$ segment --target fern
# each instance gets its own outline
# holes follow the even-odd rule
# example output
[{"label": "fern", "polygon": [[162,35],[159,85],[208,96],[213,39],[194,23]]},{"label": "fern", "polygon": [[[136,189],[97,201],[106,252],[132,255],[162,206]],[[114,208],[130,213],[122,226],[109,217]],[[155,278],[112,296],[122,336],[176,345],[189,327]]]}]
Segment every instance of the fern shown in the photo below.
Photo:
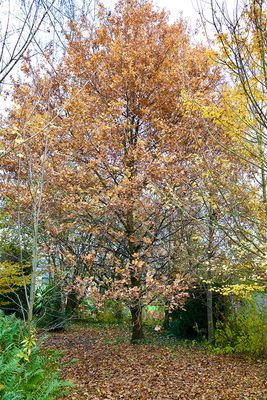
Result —
[{"label": "fern", "polygon": [[25,354],[25,343],[28,344],[26,328],[22,321],[18,320],[15,316],[5,316],[0,313],[0,398],[3,400],[51,400],[56,399],[57,395],[62,394],[62,390],[70,386],[70,383],[60,379],[57,370],[56,362],[58,357],[54,352],[50,357],[44,356],[39,347],[40,343],[35,344],[31,337],[32,346],[30,350],[27,347],[27,357],[23,357],[19,354]]}]

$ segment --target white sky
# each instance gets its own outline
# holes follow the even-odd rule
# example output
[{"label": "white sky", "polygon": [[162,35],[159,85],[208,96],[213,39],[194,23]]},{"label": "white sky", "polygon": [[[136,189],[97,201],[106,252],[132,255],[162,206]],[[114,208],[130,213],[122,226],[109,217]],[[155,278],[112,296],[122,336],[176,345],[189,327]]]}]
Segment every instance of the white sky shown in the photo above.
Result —
[{"label": "white sky", "polygon": [[[160,8],[164,8],[171,12],[170,16],[171,20],[174,20],[180,17],[181,12],[185,18],[190,22],[193,29],[195,23],[198,18],[197,7],[198,2],[203,4],[205,3],[209,3],[210,0],[153,0],[154,4],[160,7]],[[219,0],[219,4],[224,1],[226,3],[228,10],[231,14],[234,6],[238,0]],[[112,7],[116,2],[116,0],[102,0],[103,4],[108,7]],[[210,8],[206,4],[206,10],[208,14]],[[239,0],[240,4],[242,1]]]},{"label": "white sky", "polygon": [[[195,11],[191,0],[153,0],[154,3],[161,8],[165,8],[169,11],[171,12],[171,19],[177,19],[179,16],[182,11],[185,17],[189,18],[193,17],[194,19],[198,16],[197,15]],[[116,0],[103,0],[101,1],[105,6],[113,8],[112,7],[116,2]]]},{"label": "white sky", "polygon": [[173,19],[177,19],[180,15],[181,11],[183,14],[186,18],[195,19],[197,18],[196,7],[196,1],[192,2],[191,0],[154,0],[155,4],[162,8],[165,8],[171,12],[171,18]]}]

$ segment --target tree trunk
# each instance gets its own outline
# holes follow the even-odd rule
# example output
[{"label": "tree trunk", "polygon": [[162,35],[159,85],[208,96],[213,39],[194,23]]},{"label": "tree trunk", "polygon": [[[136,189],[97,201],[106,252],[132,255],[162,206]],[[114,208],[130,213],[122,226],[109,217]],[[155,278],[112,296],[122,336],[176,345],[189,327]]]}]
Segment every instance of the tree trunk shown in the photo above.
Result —
[{"label": "tree trunk", "polygon": [[214,331],[213,312],[213,303],[212,290],[211,292],[209,285],[207,288],[207,313],[208,331],[208,342],[212,344],[214,340]]},{"label": "tree trunk", "polygon": [[73,291],[68,294],[67,297],[65,308],[66,313],[69,317],[75,315],[73,314],[77,313],[78,308],[79,304],[79,301],[77,297],[77,293]]},{"label": "tree trunk", "polygon": [[170,313],[169,309],[166,309],[165,312],[164,320],[163,325],[163,329],[168,330],[170,329]]},{"label": "tree trunk", "polygon": [[142,326],[142,310],[140,306],[135,306],[130,308],[132,319],[132,337],[131,342],[134,343],[135,343],[144,338],[144,336]]},{"label": "tree trunk", "polygon": [[214,340],[214,332],[213,309],[213,296],[211,288],[212,284],[212,279],[213,277],[211,265],[211,260],[214,254],[214,243],[215,231],[216,213],[210,203],[209,213],[209,217],[208,238],[208,248],[207,257],[209,264],[207,273],[208,279],[208,283],[206,289],[207,295],[207,313],[208,335],[208,341],[212,344]]},{"label": "tree trunk", "polygon": [[34,200],[33,231],[32,255],[32,268],[31,272],[30,291],[28,310],[28,326],[30,331],[33,318],[33,311],[36,292],[36,281],[37,277],[38,259],[38,222],[39,222],[38,218],[38,214],[36,200]]}]

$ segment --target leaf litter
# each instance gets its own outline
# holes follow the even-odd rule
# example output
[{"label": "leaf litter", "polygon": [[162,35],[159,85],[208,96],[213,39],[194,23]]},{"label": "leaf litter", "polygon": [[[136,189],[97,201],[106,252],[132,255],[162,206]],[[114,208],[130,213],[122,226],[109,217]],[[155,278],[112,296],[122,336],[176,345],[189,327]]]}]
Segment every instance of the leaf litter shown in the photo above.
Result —
[{"label": "leaf litter", "polygon": [[79,327],[75,326],[66,332],[51,334],[47,343],[49,348],[63,351],[63,362],[61,370],[63,378],[72,380],[75,385],[73,390],[59,400],[149,400],[267,400],[266,371],[266,363],[261,361],[253,361],[241,357],[209,354],[202,349],[177,345],[165,345],[155,341],[134,345],[130,344],[128,331],[120,328]]}]

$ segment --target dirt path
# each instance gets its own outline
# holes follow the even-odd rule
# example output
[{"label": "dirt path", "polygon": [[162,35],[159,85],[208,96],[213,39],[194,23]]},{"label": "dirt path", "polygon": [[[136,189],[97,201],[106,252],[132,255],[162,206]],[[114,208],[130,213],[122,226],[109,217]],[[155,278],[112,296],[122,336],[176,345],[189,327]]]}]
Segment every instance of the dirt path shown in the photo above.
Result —
[{"label": "dirt path", "polygon": [[79,328],[66,333],[52,334],[48,341],[49,347],[64,350],[63,361],[70,361],[74,358],[78,361],[62,367],[62,373],[65,378],[70,379],[76,383],[74,391],[63,399],[76,400],[100,400],[108,399],[117,400],[121,399],[166,400],[263,400],[267,399],[267,392],[263,382],[266,378],[266,365],[258,362],[252,362],[239,358],[206,354],[202,351],[178,346],[160,346],[153,344],[132,345],[128,343],[127,333],[115,328],[109,328],[100,330],[96,328]]}]

